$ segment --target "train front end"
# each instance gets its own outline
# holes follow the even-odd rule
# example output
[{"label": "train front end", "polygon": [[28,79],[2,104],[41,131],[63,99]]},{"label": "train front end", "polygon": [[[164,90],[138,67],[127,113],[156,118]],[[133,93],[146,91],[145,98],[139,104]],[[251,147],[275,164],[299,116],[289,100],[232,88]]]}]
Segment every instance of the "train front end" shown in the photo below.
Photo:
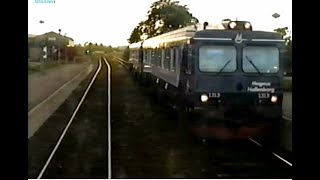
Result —
[{"label": "train front end", "polygon": [[189,103],[193,108],[193,118],[196,123],[193,129],[197,134],[203,137],[212,137],[220,139],[241,139],[264,136],[269,134],[282,116],[283,82],[283,62],[284,43],[281,36],[276,33],[271,32],[249,31],[208,31],[210,30],[197,33],[192,44],[194,64],[194,78],[188,82],[193,88]]}]

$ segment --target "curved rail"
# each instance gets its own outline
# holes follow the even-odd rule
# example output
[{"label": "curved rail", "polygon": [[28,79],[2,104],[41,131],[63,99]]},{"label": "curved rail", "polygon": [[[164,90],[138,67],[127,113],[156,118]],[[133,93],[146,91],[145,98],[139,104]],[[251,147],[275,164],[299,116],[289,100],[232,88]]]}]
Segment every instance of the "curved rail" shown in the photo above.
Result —
[{"label": "curved rail", "polygon": [[130,70],[132,69],[132,65],[134,65],[132,63],[124,60],[115,56],[112,57],[114,58],[127,69]]}]

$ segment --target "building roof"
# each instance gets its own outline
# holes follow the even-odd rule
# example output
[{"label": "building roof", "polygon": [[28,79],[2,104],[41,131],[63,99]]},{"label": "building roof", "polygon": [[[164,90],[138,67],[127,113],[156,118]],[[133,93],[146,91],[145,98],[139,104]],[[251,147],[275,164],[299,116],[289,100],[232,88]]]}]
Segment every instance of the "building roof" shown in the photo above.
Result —
[{"label": "building roof", "polygon": [[38,35],[28,34],[28,38],[31,38],[36,36]]},{"label": "building roof", "polygon": [[74,41],[73,39],[67,36],[64,36],[58,33],[51,31],[43,34],[44,36],[47,35],[51,35],[60,36],[69,40]]},{"label": "building roof", "polygon": [[53,31],[52,31],[45,33],[41,35],[38,35],[28,34],[28,38],[38,37],[36,36],[41,37],[48,35],[52,35],[56,37],[61,36],[59,37],[65,38],[69,40],[73,41],[75,40],[70,37],[62,35]]}]

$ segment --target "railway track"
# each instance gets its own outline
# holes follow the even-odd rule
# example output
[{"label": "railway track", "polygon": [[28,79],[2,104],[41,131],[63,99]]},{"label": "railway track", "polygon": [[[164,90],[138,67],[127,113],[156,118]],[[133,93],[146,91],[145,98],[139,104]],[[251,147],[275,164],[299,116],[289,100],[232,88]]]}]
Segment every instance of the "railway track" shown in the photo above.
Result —
[{"label": "railway track", "polygon": [[[106,59],[100,58],[97,62],[99,63],[98,68],[91,77],[85,84],[82,84],[83,93],[81,96],[77,95],[78,102],[73,104],[74,108],[72,112],[66,113],[58,119],[66,118],[66,114],[70,115],[67,122],[64,122],[65,126],[59,137],[52,138],[51,140],[55,139],[55,144],[53,147],[53,142],[45,142],[50,148],[47,147],[45,151],[42,152],[42,165],[41,169],[39,167],[33,169],[33,171],[29,169],[29,178],[34,178],[36,169],[38,170],[37,178],[59,178],[106,178],[111,177],[111,163],[109,158],[111,151],[109,141],[110,143],[110,131],[108,127],[110,127],[109,121],[110,113],[108,103],[110,103],[110,99],[108,95],[109,91],[110,83],[108,80],[110,71]],[[29,156],[29,162],[31,159],[31,166],[40,161],[32,159],[37,155],[33,152]],[[61,110],[64,106],[62,105],[57,111]],[[47,157],[44,163],[44,159],[45,154]],[[51,122],[53,127],[52,119],[47,124]],[[36,138],[42,135],[38,134]],[[62,129],[60,126],[60,132]]]},{"label": "railway track", "polygon": [[[155,101],[148,89],[138,85],[130,74],[116,58],[107,59],[111,67],[107,66],[105,58],[98,60],[99,65],[94,73],[81,85],[82,89],[75,93],[74,100],[69,100],[57,110],[61,113],[54,115],[29,141],[29,178],[52,178],[56,179],[77,178],[91,179],[96,178],[288,178],[292,179],[292,165],[280,160],[268,150],[255,144],[254,140],[240,141],[208,141],[203,145],[191,138],[187,130],[181,126],[178,114]],[[111,84],[107,77],[111,78]]]},{"label": "railway track", "polygon": [[230,141],[228,142],[224,142],[220,144],[208,144],[207,146],[211,151],[207,152],[208,162],[209,165],[207,169],[210,170],[216,170],[215,177],[216,178],[286,178],[293,178],[289,175],[292,173],[290,165],[282,161],[275,156],[267,150],[263,148],[258,148],[250,141]]}]

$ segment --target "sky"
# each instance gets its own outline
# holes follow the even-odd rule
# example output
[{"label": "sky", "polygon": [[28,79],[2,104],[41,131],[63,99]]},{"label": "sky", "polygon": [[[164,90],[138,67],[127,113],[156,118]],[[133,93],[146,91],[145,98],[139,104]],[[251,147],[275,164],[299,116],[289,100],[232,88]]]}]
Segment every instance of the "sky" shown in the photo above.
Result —
[{"label": "sky", "polygon": [[[141,21],[147,19],[147,12],[150,8],[151,4],[157,0],[28,0],[28,34],[38,35],[52,31],[57,32],[61,28],[61,34],[66,35],[74,39],[76,44],[83,44],[88,41],[89,42],[113,46],[124,46],[129,45],[127,41],[133,29]],[[190,13],[202,23],[206,21],[211,22],[219,21],[226,18],[250,21],[254,30],[273,31],[275,28],[287,26],[292,34],[292,0],[179,0],[181,5],[187,5]],[[279,18],[273,18],[271,15],[275,13],[281,14]],[[50,1],[53,3],[41,3],[41,1]],[[44,23],[39,23],[41,19]]]}]

